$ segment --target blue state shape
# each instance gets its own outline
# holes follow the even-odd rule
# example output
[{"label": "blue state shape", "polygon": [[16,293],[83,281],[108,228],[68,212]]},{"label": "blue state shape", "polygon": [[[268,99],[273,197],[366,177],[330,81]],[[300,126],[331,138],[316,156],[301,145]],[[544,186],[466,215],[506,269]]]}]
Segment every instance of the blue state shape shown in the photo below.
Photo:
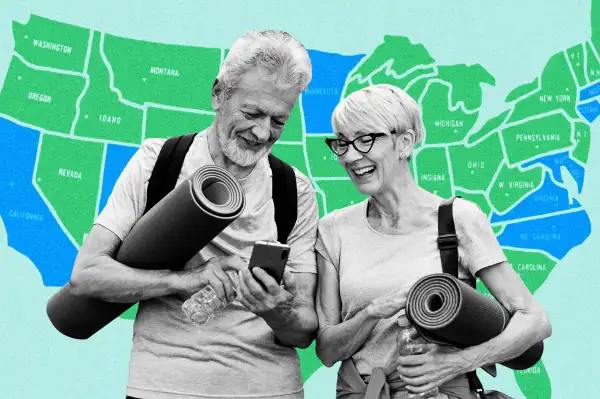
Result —
[{"label": "blue state shape", "polygon": [[118,178],[131,158],[140,147],[135,147],[112,144],[107,145],[107,151],[104,166],[101,194],[98,213],[100,213],[105,206]]},{"label": "blue state shape", "polygon": [[537,190],[526,197],[514,208],[510,211],[503,215],[499,215],[495,213],[492,214],[491,221],[493,223],[524,218],[524,217],[535,216],[553,213],[560,211],[582,207],[578,200],[572,199],[572,203],[569,202],[569,195],[568,190],[557,186],[550,178],[550,174],[546,173],[543,185]]},{"label": "blue state shape", "polygon": [[576,182],[578,187],[578,193],[581,193],[583,186],[585,175],[585,169],[571,158],[568,151],[541,157],[528,162],[523,165],[525,168],[535,164],[542,164],[551,169],[554,179],[560,183],[564,183],[560,169],[562,166],[566,167],[569,172]]},{"label": "blue state shape", "polygon": [[77,250],[60,227],[33,185],[34,169],[40,136],[38,131],[23,127],[0,117],[0,178],[0,213],[6,228],[9,246],[28,257],[35,264],[41,275],[45,286],[63,286],[70,277]]},{"label": "blue state shape", "polygon": [[551,216],[534,220],[509,224],[505,228],[505,229],[498,237],[498,242],[503,246],[528,249],[536,249],[545,251],[560,260],[573,248],[583,243],[591,233],[591,224],[588,214],[583,210],[566,214]]},{"label": "blue state shape", "polygon": [[580,100],[581,101],[585,101],[600,95],[600,82],[598,82],[588,87],[581,90],[579,94]]},{"label": "blue state shape", "polygon": [[340,101],[345,82],[349,73],[358,63],[364,56],[364,54],[350,56],[314,50],[309,50],[313,70],[312,79],[308,87],[302,94],[302,102],[305,119],[306,133],[332,133],[331,120],[331,116],[334,109]]},{"label": "blue state shape", "polygon": [[577,108],[581,115],[591,124],[600,114],[600,103],[596,100],[590,102],[582,104],[577,105]]}]

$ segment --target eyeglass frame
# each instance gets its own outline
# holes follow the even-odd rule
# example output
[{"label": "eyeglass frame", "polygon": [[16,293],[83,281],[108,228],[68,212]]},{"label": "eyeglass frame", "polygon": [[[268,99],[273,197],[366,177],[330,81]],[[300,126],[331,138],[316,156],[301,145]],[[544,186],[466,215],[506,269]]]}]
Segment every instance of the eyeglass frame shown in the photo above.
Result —
[{"label": "eyeglass frame", "polygon": [[[350,141],[337,138],[336,139],[330,138],[325,139],[326,144],[334,154],[336,154],[338,157],[346,154],[351,144],[357,152],[362,154],[366,154],[371,151],[375,142],[377,138],[383,137],[388,135],[387,133],[379,132],[373,132],[371,133],[363,134]],[[361,151],[355,144],[355,140],[356,141],[366,136],[372,137],[371,143],[369,149],[365,151]],[[347,143],[346,149],[343,153],[339,154],[332,148],[332,143],[336,141],[341,141]],[[396,130],[391,130],[390,133],[392,135],[396,133]]]}]

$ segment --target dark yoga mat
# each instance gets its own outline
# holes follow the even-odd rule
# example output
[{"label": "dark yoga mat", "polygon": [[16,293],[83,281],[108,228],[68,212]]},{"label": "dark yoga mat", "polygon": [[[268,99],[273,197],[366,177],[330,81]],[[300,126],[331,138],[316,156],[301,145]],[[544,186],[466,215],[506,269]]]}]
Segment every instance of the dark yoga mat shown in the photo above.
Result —
[{"label": "dark yoga mat", "polygon": [[[508,325],[511,315],[498,301],[483,294],[449,274],[445,273],[438,273],[423,277],[414,284],[407,297],[406,308],[406,316],[418,329],[425,339],[435,342],[451,344],[460,348],[478,345],[500,334]],[[543,342],[538,342],[518,357],[501,364],[506,367],[516,370],[526,369],[536,364],[542,356],[543,350]]]},{"label": "dark yoga mat", "polygon": [[[128,266],[141,269],[154,270],[166,269],[181,270],[189,260],[242,213],[245,206],[245,195],[242,188],[236,179],[224,169],[213,165],[200,167],[191,177],[180,184],[137,221],[119,248],[115,259]],[[55,328],[66,336],[77,339],[87,339],[115,319],[134,304],[107,302],[96,298],[72,295],[69,282],[48,301],[47,313]]]}]

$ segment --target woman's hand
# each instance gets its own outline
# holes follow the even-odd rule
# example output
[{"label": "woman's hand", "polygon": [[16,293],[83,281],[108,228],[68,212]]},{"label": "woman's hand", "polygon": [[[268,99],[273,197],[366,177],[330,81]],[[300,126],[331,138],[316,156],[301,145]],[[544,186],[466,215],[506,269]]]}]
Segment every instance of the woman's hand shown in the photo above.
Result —
[{"label": "woman's hand", "polygon": [[449,346],[442,346],[435,344],[427,343],[429,344],[418,344],[420,354],[404,356],[399,356],[395,364],[400,377],[406,384],[406,389],[414,393],[421,393],[426,392],[445,383],[466,372],[470,371],[470,362],[462,356],[461,350],[455,347]]},{"label": "woman's hand", "polygon": [[398,289],[388,294],[383,295],[373,300],[367,307],[367,312],[370,316],[381,319],[390,318],[399,312],[404,309],[408,292],[411,286],[403,286]]}]

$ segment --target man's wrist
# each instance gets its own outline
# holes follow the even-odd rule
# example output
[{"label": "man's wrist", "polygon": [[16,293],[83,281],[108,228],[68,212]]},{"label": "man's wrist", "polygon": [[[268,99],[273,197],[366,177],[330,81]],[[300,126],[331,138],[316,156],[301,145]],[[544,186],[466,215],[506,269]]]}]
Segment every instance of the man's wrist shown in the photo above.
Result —
[{"label": "man's wrist", "polygon": [[186,291],[186,285],[187,283],[184,272],[172,272],[165,275],[165,279],[168,289],[171,294],[178,294]]},{"label": "man's wrist", "polygon": [[289,324],[293,322],[295,310],[293,304],[293,300],[289,299],[291,300],[287,300],[274,309],[263,312],[260,315],[265,321],[273,330],[278,330],[285,329]]}]

